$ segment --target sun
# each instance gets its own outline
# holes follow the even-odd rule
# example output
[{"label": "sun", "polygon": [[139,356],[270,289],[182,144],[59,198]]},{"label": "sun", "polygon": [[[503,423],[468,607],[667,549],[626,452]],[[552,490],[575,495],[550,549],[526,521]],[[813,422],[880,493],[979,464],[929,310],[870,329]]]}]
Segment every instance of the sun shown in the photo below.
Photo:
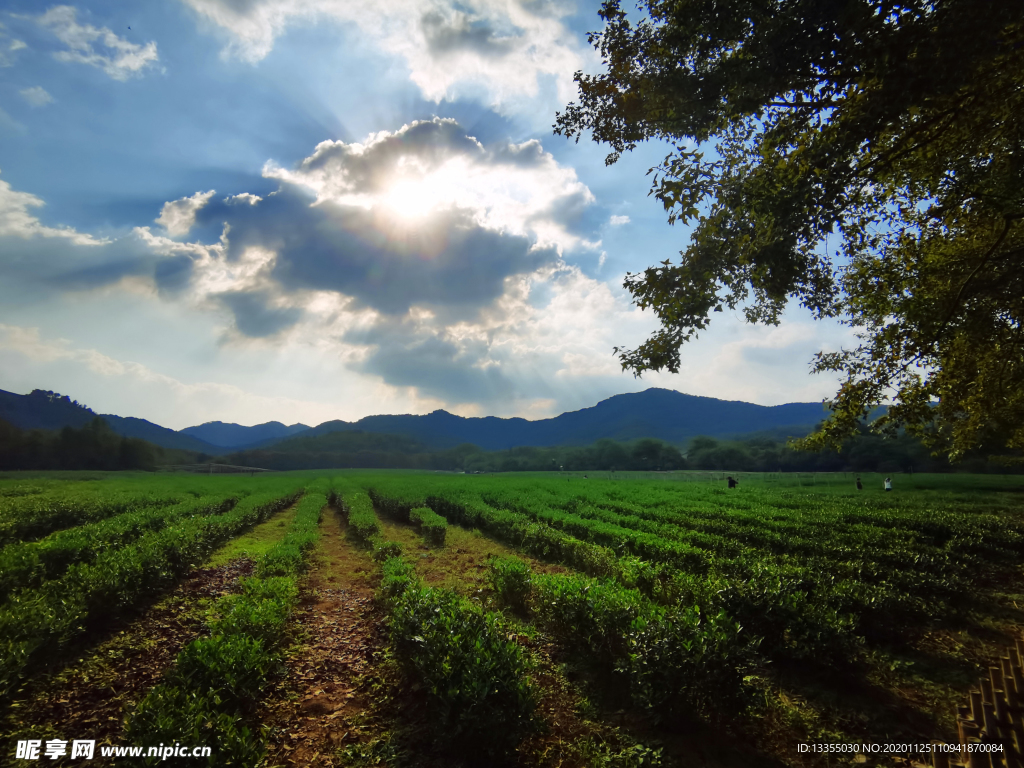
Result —
[{"label": "sun", "polygon": [[424,218],[435,208],[437,201],[437,193],[426,180],[403,180],[390,187],[382,197],[382,204],[399,218],[406,220],[418,220]]}]

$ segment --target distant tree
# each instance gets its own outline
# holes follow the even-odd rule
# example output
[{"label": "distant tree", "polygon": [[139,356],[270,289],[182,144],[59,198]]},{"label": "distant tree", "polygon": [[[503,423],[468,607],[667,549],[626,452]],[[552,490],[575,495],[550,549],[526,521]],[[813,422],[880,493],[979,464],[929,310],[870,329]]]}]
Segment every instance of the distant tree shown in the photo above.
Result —
[{"label": "distant tree", "polygon": [[152,469],[160,449],[142,440],[122,437],[114,433],[103,419],[96,418],[81,428],[65,427],[56,433],[36,430],[27,433],[0,419],[0,469],[42,469],[93,470]]},{"label": "distant tree", "polygon": [[715,449],[718,445],[718,440],[707,436],[697,436],[690,441],[688,456],[693,456],[694,452],[703,452]]},{"label": "distant tree", "polygon": [[632,451],[633,465],[639,468],[654,469],[658,468],[658,463],[661,456],[662,445],[659,441],[652,439],[642,439],[635,444]]},{"label": "distant tree", "polygon": [[605,438],[597,441],[593,449],[595,454],[595,459],[593,468],[597,469],[608,470],[627,466],[629,459],[629,454],[622,444],[610,439]]},{"label": "distant tree", "polygon": [[579,139],[585,132],[611,147],[607,164],[646,139],[665,139],[675,147],[654,172],[652,192],[664,205],[670,220],[693,224],[691,240],[678,263],[666,260],[624,280],[637,305],[655,311],[662,328],[637,349],[616,349],[625,370],[680,370],[680,346],[708,327],[713,313],[742,307],[748,321],[776,324],[791,298],[820,318],[836,318],[861,331],[858,348],[817,355],[814,370],[839,372],[845,379],[831,403],[832,417],[804,446],[841,445],[872,406],[891,396],[894,404],[874,426],[892,435],[901,423],[956,460],[979,448],[1020,460],[1024,449],[1024,99],[1024,6],[1021,0],[911,0],[897,4],[884,0],[639,0],[646,18],[633,25],[617,0],[605,0],[600,13],[606,26],[590,37],[608,69],[603,75],[576,74],[580,99],[556,117],[555,132]]}]

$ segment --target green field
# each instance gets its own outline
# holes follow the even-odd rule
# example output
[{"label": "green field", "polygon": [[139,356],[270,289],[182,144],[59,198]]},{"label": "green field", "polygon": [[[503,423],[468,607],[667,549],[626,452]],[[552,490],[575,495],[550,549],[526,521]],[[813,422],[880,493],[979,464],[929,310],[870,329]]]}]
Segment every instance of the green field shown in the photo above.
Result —
[{"label": "green field", "polygon": [[[855,764],[856,757],[798,753],[798,743],[955,741],[955,707],[988,666],[1012,644],[1024,619],[1024,525],[1020,478],[994,475],[895,475],[893,492],[882,491],[883,476],[842,474],[738,475],[739,488],[727,489],[723,473],[523,473],[488,475],[341,470],[244,476],[43,473],[0,476],[0,691],[2,754],[13,756],[18,739],[95,738],[100,743],[210,745],[212,765],[439,765],[443,764],[797,766]],[[108,707],[102,728],[88,718],[87,705]],[[877,754],[866,764],[909,765]]]}]

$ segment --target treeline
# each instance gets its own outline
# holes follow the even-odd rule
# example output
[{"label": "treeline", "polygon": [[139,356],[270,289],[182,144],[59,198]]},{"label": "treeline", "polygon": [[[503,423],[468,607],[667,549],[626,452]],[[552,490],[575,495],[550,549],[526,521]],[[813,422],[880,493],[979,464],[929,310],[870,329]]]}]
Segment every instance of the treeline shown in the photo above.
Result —
[{"label": "treeline", "polygon": [[0,470],[153,470],[158,463],[192,460],[194,455],[179,451],[167,451],[141,439],[123,437],[113,432],[108,424],[102,418],[96,417],[89,423],[77,429],[69,426],[56,431],[33,430],[25,431],[0,418]]},{"label": "treeline", "polygon": [[398,450],[383,450],[365,449],[341,451],[294,450],[282,451],[263,449],[236,452],[223,457],[212,459],[213,463],[220,463],[284,471],[304,469],[361,468],[444,470],[460,470],[464,468],[467,457],[481,451],[478,447],[467,444],[443,451],[425,451],[409,452]]},{"label": "treeline", "polygon": [[784,439],[761,437],[729,441],[705,437],[694,438],[683,453],[675,447],[655,439],[644,439],[626,445],[606,438],[586,447],[518,448],[495,452],[466,452],[463,466],[454,468],[469,471],[541,471],[562,469],[576,471],[634,471],[709,470],[767,472],[823,472],[846,471],[869,472],[1003,472],[1004,468],[991,464],[982,458],[969,459],[954,467],[945,458],[934,458],[920,442],[908,435],[886,438],[868,433],[865,427],[864,433],[847,441],[840,451],[805,452],[791,448]]},{"label": "treeline", "polygon": [[234,453],[213,461],[278,470],[345,468],[381,468],[489,472],[534,471],[648,471],[699,470],[787,472],[1005,472],[1004,468],[977,456],[952,467],[945,458],[935,458],[915,439],[904,434],[890,439],[865,432],[847,441],[841,451],[804,452],[791,448],[783,438],[757,437],[741,440],[719,440],[708,437],[694,437],[684,453],[674,446],[655,439],[643,439],[627,444],[604,438],[589,446],[521,447],[498,451],[485,451],[470,443],[440,451],[379,435],[373,444],[351,433],[335,440],[346,441],[344,450],[333,450],[311,438],[302,450],[272,448]]},{"label": "treeline", "polygon": [[406,436],[356,432],[342,432],[286,441],[265,449],[238,452],[219,458],[159,447],[141,439],[121,437],[102,419],[97,417],[81,428],[65,427],[59,431],[21,430],[0,418],[0,470],[153,470],[157,464],[212,462],[280,470],[348,468],[383,468],[483,472],[541,471],[642,471],[705,470],[764,472],[1006,472],[1004,468],[976,456],[952,467],[944,458],[932,457],[924,446],[908,435],[886,438],[864,431],[844,444],[841,451],[802,452],[789,447],[784,439],[768,436],[729,441],[705,437],[694,438],[684,453],[674,446],[653,438],[626,443],[604,438],[589,446],[522,447],[488,452],[468,443],[446,450],[434,450]]},{"label": "treeline", "polygon": [[870,432],[864,424],[859,434],[845,441],[839,452],[828,450],[810,452],[793,449],[785,441],[764,437],[733,441],[722,441],[707,437],[695,437],[688,446],[687,459],[692,469],[711,470],[770,472],[913,472],[940,473],[944,472],[1003,473],[1008,471],[1006,467],[990,462],[983,456],[971,456],[953,466],[945,457],[933,457],[928,449],[917,439],[907,434],[885,437]]},{"label": "treeline", "polygon": [[656,439],[642,439],[631,444],[625,444],[609,439],[603,439],[590,446],[580,447],[519,447],[504,451],[490,452],[481,451],[467,455],[463,468],[467,471],[565,471],[606,470],[635,471],[653,470],[658,471],[678,470],[690,468],[689,463],[677,448]]},{"label": "treeline", "polygon": [[503,451],[485,451],[471,444],[465,444],[443,451],[420,450],[413,452],[367,449],[340,451],[306,451],[263,449],[233,453],[219,460],[225,463],[279,470],[342,468],[400,468],[411,469],[490,472],[584,470],[671,470],[687,468],[687,463],[678,449],[659,440],[645,439],[629,445],[605,439],[589,447],[518,447]]}]

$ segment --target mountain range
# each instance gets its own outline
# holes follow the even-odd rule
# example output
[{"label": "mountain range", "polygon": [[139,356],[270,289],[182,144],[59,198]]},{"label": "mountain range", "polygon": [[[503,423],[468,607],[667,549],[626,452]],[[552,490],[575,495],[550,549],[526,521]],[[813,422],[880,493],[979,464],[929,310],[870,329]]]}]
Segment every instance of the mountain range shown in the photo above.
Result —
[{"label": "mountain range", "polygon": [[[354,422],[334,420],[312,427],[302,424],[285,425],[276,421],[250,426],[215,421],[175,431],[142,419],[100,413],[114,431],[125,436],[141,438],[162,447],[183,449],[214,455],[273,446],[285,441],[347,431],[407,436],[429,448],[444,449],[469,442],[485,450],[501,450],[521,446],[587,445],[603,438],[624,441],[651,437],[679,445],[699,435],[723,438],[758,432],[804,435],[828,415],[822,403],[793,403],[769,406],[690,395],[667,389],[651,388],[641,392],[616,395],[587,408],[540,420],[490,417],[462,417],[440,410],[424,415],[373,415]],[[36,390],[25,396],[0,390],[0,418],[24,429],[59,429],[65,426],[81,427],[97,416],[91,409],[57,393]]]},{"label": "mountain range", "polygon": [[215,446],[234,449],[268,443],[310,431],[310,426],[299,423],[288,426],[276,421],[269,422],[249,427],[236,424],[216,421],[181,429],[180,434],[188,435]]}]

